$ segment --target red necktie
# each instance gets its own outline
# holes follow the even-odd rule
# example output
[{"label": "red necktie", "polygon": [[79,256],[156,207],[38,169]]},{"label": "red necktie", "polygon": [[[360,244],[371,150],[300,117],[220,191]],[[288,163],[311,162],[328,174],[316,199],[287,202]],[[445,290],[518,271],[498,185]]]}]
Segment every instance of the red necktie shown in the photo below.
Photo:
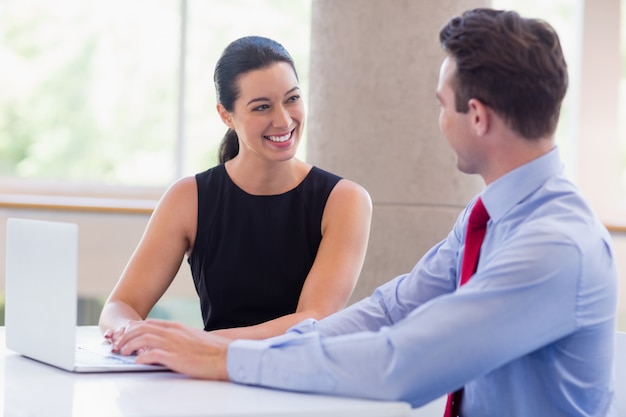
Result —
[{"label": "red necktie", "polygon": [[[464,256],[462,261],[460,285],[464,285],[476,271],[481,245],[485,235],[487,223],[490,218],[480,198],[478,198],[473,208],[469,218],[466,235]],[[460,408],[463,392],[462,388],[452,393],[448,394],[448,397],[444,417],[457,417],[460,412]]]}]

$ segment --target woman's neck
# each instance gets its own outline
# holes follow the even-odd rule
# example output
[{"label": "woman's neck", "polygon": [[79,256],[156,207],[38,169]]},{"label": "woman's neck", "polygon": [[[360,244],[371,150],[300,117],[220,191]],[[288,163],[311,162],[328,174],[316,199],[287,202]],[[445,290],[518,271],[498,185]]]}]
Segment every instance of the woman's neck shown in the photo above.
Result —
[{"label": "woman's neck", "polygon": [[251,161],[244,161],[239,156],[225,163],[226,170],[229,176],[234,183],[243,190],[252,195],[275,195],[284,193],[296,187],[306,176],[310,170],[311,166],[295,158],[280,162],[270,161],[263,161],[254,163]]}]

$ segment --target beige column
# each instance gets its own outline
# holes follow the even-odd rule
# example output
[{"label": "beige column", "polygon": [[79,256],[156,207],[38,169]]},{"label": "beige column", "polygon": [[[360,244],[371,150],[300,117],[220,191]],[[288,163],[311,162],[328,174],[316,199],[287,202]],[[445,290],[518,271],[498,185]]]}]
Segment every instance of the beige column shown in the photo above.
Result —
[{"label": "beige column", "polygon": [[351,301],[355,301],[369,294],[377,286],[400,274],[408,272],[431,246],[445,237],[459,213],[471,197],[482,189],[483,183],[479,177],[459,173],[456,168],[455,157],[438,128],[438,107],[435,97],[439,68],[444,55],[438,43],[438,31],[449,19],[467,9],[486,6],[490,1],[468,0],[312,0],[311,53],[307,161],[362,184],[371,193],[374,209],[369,248],[363,272]]}]

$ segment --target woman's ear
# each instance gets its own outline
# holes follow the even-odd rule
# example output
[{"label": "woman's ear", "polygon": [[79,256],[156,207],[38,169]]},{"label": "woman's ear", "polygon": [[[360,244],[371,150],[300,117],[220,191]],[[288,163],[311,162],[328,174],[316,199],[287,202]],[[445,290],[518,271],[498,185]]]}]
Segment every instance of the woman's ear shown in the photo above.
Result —
[{"label": "woman's ear", "polygon": [[218,114],[225,125],[234,130],[234,126],[232,122],[232,118],[231,115],[224,107],[220,102],[216,106]]},{"label": "woman's ear", "polygon": [[468,101],[470,119],[471,127],[477,136],[482,136],[486,134],[489,130],[491,121],[490,118],[491,115],[488,108],[479,100],[473,98]]}]

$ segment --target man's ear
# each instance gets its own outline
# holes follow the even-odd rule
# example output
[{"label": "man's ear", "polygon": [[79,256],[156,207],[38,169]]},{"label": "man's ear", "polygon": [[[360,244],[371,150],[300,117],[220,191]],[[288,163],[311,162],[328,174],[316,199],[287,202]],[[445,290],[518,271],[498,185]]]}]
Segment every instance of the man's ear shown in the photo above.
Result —
[{"label": "man's ear", "polygon": [[472,98],[468,102],[469,111],[471,127],[474,131],[477,136],[482,136],[486,134],[489,130],[491,121],[490,119],[491,115],[489,110],[480,100]]},{"label": "man's ear", "polygon": [[233,126],[231,114],[227,111],[221,103],[218,103],[216,106],[217,111],[220,117],[224,124],[228,126],[229,128],[234,129],[234,124]]}]

